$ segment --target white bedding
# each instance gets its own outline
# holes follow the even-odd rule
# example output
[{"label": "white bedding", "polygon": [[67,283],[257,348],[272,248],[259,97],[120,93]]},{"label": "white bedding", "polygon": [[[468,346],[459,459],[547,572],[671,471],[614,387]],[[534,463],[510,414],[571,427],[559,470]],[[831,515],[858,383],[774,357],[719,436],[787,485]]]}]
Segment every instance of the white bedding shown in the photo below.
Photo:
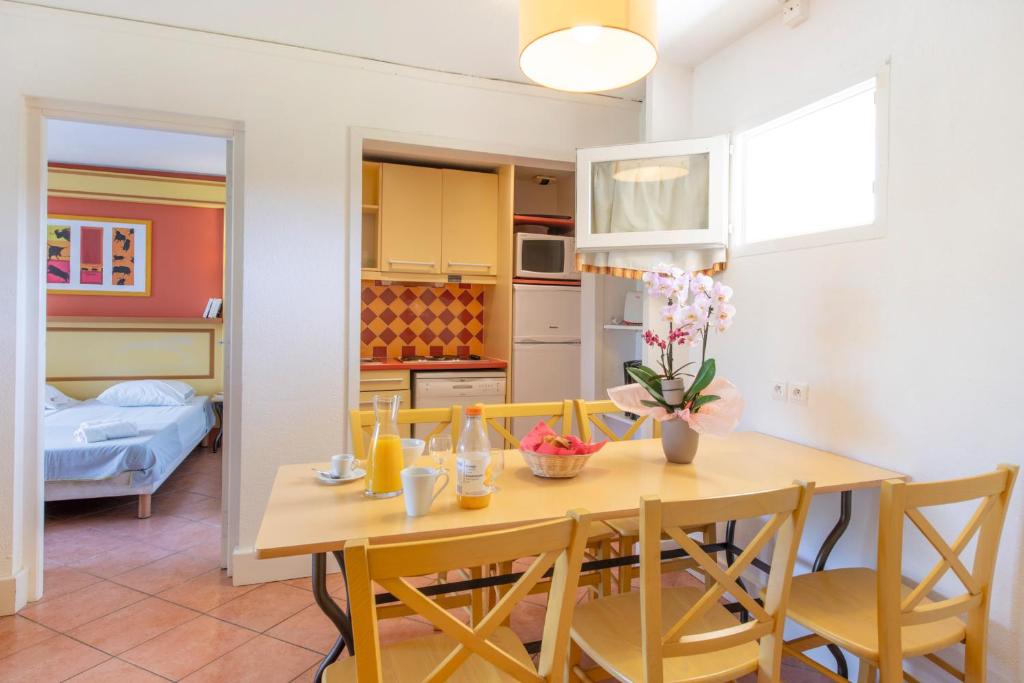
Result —
[{"label": "white bedding", "polygon": [[[45,415],[45,477],[47,482],[66,481],[94,481],[110,479],[128,472],[133,486],[163,481],[209,431],[216,421],[209,396],[195,396],[182,406],[123,407],[106,405],[91,399]],[[85,444],[76,442],[71,435],[82,421],[117,419],[135,423],[140,431],[140,436]]]}]

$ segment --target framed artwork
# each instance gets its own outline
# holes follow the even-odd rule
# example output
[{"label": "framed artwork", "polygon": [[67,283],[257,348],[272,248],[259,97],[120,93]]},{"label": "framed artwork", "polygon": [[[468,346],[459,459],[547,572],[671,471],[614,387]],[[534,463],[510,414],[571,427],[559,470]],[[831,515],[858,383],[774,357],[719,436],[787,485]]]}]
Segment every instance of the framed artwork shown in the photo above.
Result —
[{"label": "framed artwork", "polygon": [[49,215],[47,221],[45,275],[48,292],[67,294],[86,294],[116,296],[150,296],[151,221],[146,220],[57,215]]}]

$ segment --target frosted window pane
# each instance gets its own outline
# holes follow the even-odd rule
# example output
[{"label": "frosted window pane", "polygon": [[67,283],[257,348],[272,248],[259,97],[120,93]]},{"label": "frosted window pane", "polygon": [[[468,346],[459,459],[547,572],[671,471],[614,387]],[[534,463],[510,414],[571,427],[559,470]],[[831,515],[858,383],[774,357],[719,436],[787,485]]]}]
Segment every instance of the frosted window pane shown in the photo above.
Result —
[{"label": "frosted window pane", "polygon": [[769,125],[743,135],[743,216],[745,242],[755,242],[871,224],[875,218],[874,184],[876,169],[876,114],[874,100],[875,87],[778,125]]}]

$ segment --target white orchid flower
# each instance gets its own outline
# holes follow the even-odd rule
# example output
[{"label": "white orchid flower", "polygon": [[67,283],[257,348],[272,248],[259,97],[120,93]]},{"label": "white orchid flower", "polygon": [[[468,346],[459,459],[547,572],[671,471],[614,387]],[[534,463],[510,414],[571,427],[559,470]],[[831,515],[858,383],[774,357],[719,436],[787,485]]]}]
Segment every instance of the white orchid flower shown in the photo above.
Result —
[{"label": "white orchid flower", "polygon": [[691,289],[694,294],[703,294],[710,297],[714,286],[714,281],[711,277],[704,274],[695,274],[691,280]]},{"label": "white orchid flower", "polygon": [[662,320],[675,322],[675,320],[681,316],[680,308],[679,304],[673,302],[661,308],[661,316]]},{"label": "white orchid flower", "polygon": [[681,307],[681,314],[682,320],[678,324],[690,327],[703,328],[708,320],[708,312],[695,305],[687,305]]},{"label": "white orchid flower", "polygon": [[733,290],[730,286],[717,282],[716,282],[713,288],[712,297],[718,304],[725,304],[729,302],[733,295]]},{"label": "white orchid flower", "polygon": [[692,304],[694,308],[698,310],[703,318],[706,319],[710,313],[712,301],[709,297],[703,294],[696,294]]},{"label": "white orchid flower", "polygon": [[690,274],[681,270],[679,274],[674,276],[674,281],[673,286],[676,293],[685,299],[688,294],[690,288],[691,278]]}]

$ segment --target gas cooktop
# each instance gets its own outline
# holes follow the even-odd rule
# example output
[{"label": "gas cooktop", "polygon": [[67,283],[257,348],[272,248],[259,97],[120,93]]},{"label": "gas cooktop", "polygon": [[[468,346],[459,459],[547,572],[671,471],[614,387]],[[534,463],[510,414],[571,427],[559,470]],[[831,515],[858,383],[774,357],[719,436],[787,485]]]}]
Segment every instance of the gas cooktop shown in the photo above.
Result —
[{"label": "gas cooktop", "polygon": [[398,359],[404,363],[454,363],[469,360],[477,361],[482,359],[479,355],[473,354],[465,357],[461,357],[456,355],[422,356],[417,355],[413,356],[403,356]]}]

